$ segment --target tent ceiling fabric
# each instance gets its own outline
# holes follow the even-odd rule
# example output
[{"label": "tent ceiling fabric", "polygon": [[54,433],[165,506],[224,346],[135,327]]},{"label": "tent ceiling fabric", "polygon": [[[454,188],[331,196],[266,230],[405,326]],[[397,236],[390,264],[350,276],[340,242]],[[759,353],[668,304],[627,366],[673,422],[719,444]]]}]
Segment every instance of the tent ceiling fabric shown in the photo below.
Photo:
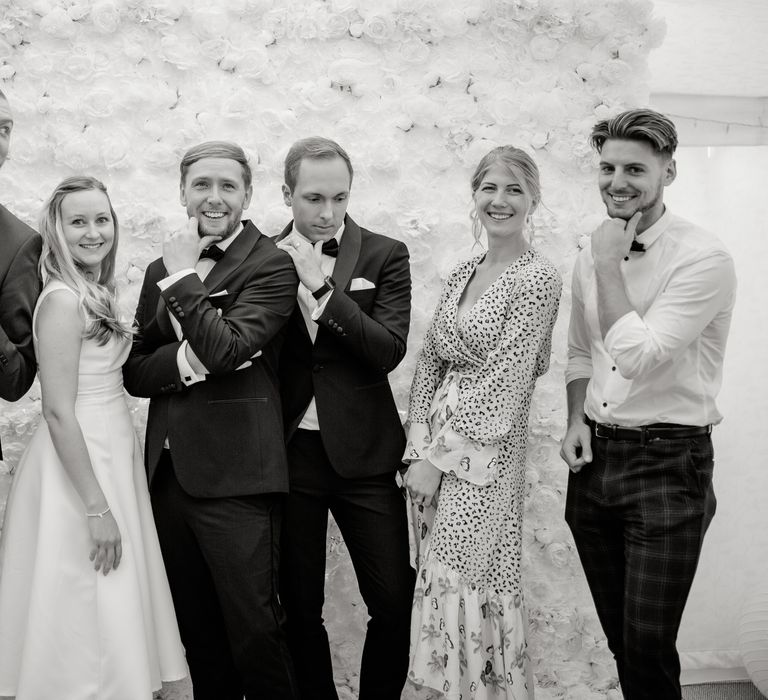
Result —
[{"label": "tent ceiling fabric", "polygon": [[651,74],[651,92],[656,93],[759,97],[768,97],[768,0],[655,0],[654,15],[665,18],[667,25],[667,35],[661,47],[651,52],[649,63]]}]

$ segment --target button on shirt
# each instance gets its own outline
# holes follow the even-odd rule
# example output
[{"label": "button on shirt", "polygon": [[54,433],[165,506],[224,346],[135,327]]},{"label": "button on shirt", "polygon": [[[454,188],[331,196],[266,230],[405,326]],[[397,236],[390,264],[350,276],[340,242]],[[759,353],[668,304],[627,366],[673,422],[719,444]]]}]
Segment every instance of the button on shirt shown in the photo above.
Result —
[{"label": "button on shirt", "polygon": [[[315,300],[310,290],[300,282],[299,284],[297,298],[299,306],[312,342],[314,343],[318,330],[316,319],[320,318],[331,294],[326,294],[322,301]],[[313,396],[307,409],[298,427],[307,430],[319,430],[319,425],[315,398]],[[313,244],[315,255],[319,256],[321,269],[325,276],[331,276],[335,268],[336,258],[322,254],[322,242],[318,241]],[[342,226],[334,237],[340,244],[343,231]],[[311,243],[311,242],[294,228],[292,232]]]},{"label": "button on shirt", "polygon": [[645,246],[646,252],[630,252],[621,265],[626,293],[634,310],[615,321],[603,340],[601,333],[597,308],[597,286],[590,247],[580,253],[574,271],[572,285],[572,301],[566,381],[589,377],[585,406],[585,415],[598,422],[630,427],[655,423],[671,423],[699,426],[719,423],[722,418],[714,402],[721,385],[723,357],[735,299],[736,281],[732,258],[721,242],[714,235],[666,210],[657,222],[637,237]]}]

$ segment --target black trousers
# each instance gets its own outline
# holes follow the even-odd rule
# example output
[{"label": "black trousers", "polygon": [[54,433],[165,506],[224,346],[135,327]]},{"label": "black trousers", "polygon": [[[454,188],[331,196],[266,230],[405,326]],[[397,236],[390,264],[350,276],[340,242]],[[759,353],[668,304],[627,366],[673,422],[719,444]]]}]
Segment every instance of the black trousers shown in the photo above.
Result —
[{"label": "black trousers", "polygon": [[407,674],[410,618],[415,572],[410,566],[405,501],[394,480],[394,473],[371,477],[344,479],[335,472],[330,464],[317,431],[298,430],[289,442],[290,492],[286,505],[281,554],[281,598],[288,616],[289,643],[297,670],[302,700],[336,700],[329,643],[322,616],[324,593],[328,512],[332,513],[347,546],[356,574],[360,591],[370,616],[363,652],[360,679],[360,700],[399,700]]},{"label": "black trousers", "polygon": [[187,494],[177,482],[169,452],[165,449],[151,488],[151,500],[159,539],[192,681],[195,700],[273,700],[296,700],[299,695],[285,633],[285,617],[278,600],[279,539],[284,495],[274,494],[221,498],[196,498]]},{"label": "black trousers", "polygon": [[716,502],[712,486],[713,454],[710,435],[672,440],[652,440],[641,446],[638,442],[618,441],[592,437],[593,462],[569,477],[566,514],[609,646],[616,660],[621,687],[625,700],[680,700],[680,664],[675,642],[683,612],[696,569],[704,536],[714,514]]}]

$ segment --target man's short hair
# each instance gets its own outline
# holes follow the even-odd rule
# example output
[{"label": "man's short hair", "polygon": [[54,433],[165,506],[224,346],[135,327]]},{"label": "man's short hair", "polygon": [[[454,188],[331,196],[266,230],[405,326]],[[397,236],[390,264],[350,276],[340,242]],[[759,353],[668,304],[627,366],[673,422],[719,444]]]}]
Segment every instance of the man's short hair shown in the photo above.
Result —
[{"label": "man's short hair", "polygon": [[182,158],[180,165],[181,185],[184,185],[187,172],[190,166],[196,162],[205,158],[222,158],[231,159],[241,164],[244,183],[247,190],[252,184],[252,172],[246,154],[240,146],[234,143],[225,141],[209,141],[197,145],[189,149]]},{"label": "man's short hair", "polygon": [[644,141],[650,145],[657,154],[666,157],[672,157],[678,145],[678,137],[674,123],[667,117],[651,109],[633,109],[621,113],[609,119],[598,122],[593,128],[590,138],[590,144],[600,154],[606,139],[614,139]]},{"label": "man's short hair", "polygon": [[329,159],[340,157],[346,165],[350,176],[350,186],[353,178],[353,169],[350,158],[345,150],[336,142],[328,138],[315,136],[302,139],[294,143],[289,150],[285,160],[284,169],[284,181],[292,193],[297,181],[301,162],[304,158]]}]

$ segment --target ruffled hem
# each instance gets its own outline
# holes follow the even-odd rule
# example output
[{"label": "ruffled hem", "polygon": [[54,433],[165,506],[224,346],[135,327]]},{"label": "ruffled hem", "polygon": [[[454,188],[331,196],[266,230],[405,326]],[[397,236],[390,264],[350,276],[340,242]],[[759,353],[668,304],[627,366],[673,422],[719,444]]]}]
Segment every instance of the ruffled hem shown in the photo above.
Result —
[{"label": "ruffled hem", "polygon": [[525,612],[521,594],[498,594],[465,580],[438,560],[429,550],[417,580],[411,624],[411,652],[408,679],[414,686],[431,688],[443,693],[447,700],[533,700],[533,685],[525,636]]}]

